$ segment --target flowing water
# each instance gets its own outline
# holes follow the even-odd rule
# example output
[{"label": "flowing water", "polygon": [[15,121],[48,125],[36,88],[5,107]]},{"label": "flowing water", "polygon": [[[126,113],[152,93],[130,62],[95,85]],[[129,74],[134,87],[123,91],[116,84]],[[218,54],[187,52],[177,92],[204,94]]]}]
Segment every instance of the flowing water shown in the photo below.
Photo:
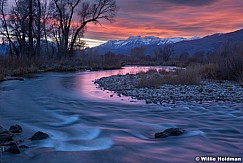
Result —
[{"label": "flowing water", "polygon": [[[194,103],[158,105],[148,105],[143,101],[137,101],[128,97],[119,97],[115,95],[111,97],[112,92],[100,90],[96,88],[92,81],[101,77],[119,74],[134,73],[141,70],[148,69],[144,67],[126,67],[125,69],[119,70],[72,73],[49,73],[37,74],[26,78],[26,81],[8,81],[0,83],[0,124],[6,128],[13,124],[20,124],[23,128],[23,134],[19,135],[19,139],[28,138],[37,131],[42,131],[48,134],[50,138],[42,141],[32,142],[27,140],[23,143],[31,147],[18,155],[3,153],[0,162],[41,162],[61,163],[76,162],[132,162],[136,163],[141,162],[194,162],[195,156],[228,156],[243,157],[243,104],[221,103],[210,103],[198,104]],[[189,131],[184,135],[176,137],[170,137],[162,139],[153,139],[154,132],[155,133],[171,127],[180,127]]]}]

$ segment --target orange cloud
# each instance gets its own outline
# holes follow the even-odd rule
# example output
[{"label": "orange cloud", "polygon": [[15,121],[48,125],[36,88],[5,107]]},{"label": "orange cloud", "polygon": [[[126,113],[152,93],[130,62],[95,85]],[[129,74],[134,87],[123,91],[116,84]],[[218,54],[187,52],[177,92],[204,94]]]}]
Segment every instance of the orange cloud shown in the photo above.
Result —
[{"label": "orange cloud", "polygon": [[198,3],[194,1],[184,0],[172,0],[174,1],[164,0],[117,0],[118,4],[120,7],[115,23],[110,24],[106,22],[102,22],[103,26],[91,24],[88,25],[88,30],[84,36],[87,38],[102,40],[119,39],[124,39],[130,36],[134,36],[138,35],[145,36],[151,35],[159,37],[175,37],[180,36],[184,37],[203,36],[215,33],[223,33],[233,31],[243,27],[243,11],[242,13],[243,4],[243,0],[209,0]]}]

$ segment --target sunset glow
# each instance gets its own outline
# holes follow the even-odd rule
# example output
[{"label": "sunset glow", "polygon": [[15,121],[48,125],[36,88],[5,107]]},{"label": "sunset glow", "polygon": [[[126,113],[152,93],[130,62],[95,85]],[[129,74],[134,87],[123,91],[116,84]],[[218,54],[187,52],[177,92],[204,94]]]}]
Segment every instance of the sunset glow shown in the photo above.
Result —
[{"label": "sunset glow", "polygon": [[106,22],[102,22],[102,26],[99,25],[89,24],[87,32],[85,34],[85,38],[106,41],[112,39],[125,39],[131,36],[135,36],[139,35],[144,36],[155,36],[163,38],[166,37],[189,37],[198,36],[202,37],[208,35],[216,33],[225,33],[240,29],[243,27],[243,4],[242,0],[167,0],[117,0],[117,3],[120,8],[115,19],[115,22],[111,23]]}]

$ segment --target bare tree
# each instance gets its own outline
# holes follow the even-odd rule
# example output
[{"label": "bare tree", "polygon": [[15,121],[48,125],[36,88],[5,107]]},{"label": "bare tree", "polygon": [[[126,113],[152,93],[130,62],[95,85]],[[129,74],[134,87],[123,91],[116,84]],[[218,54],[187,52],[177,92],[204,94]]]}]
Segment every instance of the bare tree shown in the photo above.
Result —
[{"label": "bare tree", "polygon": [[10,50],[10,54],[16,53],[18,57],[21,53],[21,55],[26,55],[26,54],[30,57],[35,56],[37,53],[39,56],[41,50],[40,46],[42,38],[47,40],[46,29],[45,28],[47,13],[47,2],[44,0],[15,0],[15,4],[7,14],[6,9],[8,2],[7,0],[0,0],[0,23],[1,21],[0,33],[3,39],[9,43]]},{"label": "bare tree", "polygon": [[9,17],[9,28],[11,31],[11,38],[14,43],[18,48],[18,52],[20,55],[24,55],[29,54],[28,51],[29,53],[28,44],[29,46],[28,39],[30,37],[28,33],[29,33],[28,29],[29,27],[29,23],[28,19],[29,13],[29,1],[27,0],[15,0],[15,6],[13,6],[10,12]]},{"label": "bare tree", "polygon": [[146,53],[146,47],[142,46],[140,47],[136,47],[131,49],[130,54],[131,61],[136,61],[137,62],[143,60],[145,60],[146,56],[145,51]]},{"label": "bare tree", "polygon": [[6,13],[5,9],[7,5],[7,0],[0,0],[0,23],[1,21],[0,31],[1,37],[2,35],[3,42],[7,42],[9,45],[10,52],[11,56],[13,53],[12,46],[17,52],[17,49],[13,42],[12,41],[10,34],[8,22],[6,17]]},{"label": "bare tree", "polygon": [[43,35],[46,45],[46,51],[49,52],[48,39],[47,32],[48,34],[47,29],[48,13],[48,4],[47,0],[44,0],[42,4],[41,11],[42,15],[41,17],[42,23]]},{"label": "bare tree", "polygon": [[169,44],[168,44],[166,45],[165,45],[161,48],[159,48],[154,50],[154,56],[156,61],[160,64],[162,64],[162,62],[166,62],[169,61],[173,53],[173,46]]},{"label": "bare tree", "polygon": [[67,54],[70,56],[72,55],[76,45],[79,40],[83,35],[86,25],[91,22],[96,24],[99,23],[102,18],[111,22],[116,14],[117,9],[116,0],[97,0],[93,3],[87,2],[83,2],[80,0],[52,0],[53,5],[52,3],[51,7],[55,6],[54,11],[51,11],[52,15],[52,27],[58,27],[53,30],[53,36],[56,41],[59,48],[59,53]]},{"label": "bare tree", "polygon": [[34,55],[33,48],[33,32],[32,34],[33,30],[33,0],[27,0],[29,1],[28,6],[28,11],[29,9],[28,14],[28,36],[29,48],[29,52],[28,50],[29,55]]},{"label": "bare tree", "polygon": [[116,14],[117,8],[115,0],[92,0],[92,2],[79,0],[50,0],[48,4],[48,0],[15,0],[15,5],[11,9],[9,13],[5,12],[6,7],[8,0],[0,0],[0,33],[3,39],[10,44],[10,54],[14,53],[18,55],[27,55],[29,58],[40,54],[42,40],[45,40],[47,45],[49,45],[47,40],[51,37],[54,42],[56,47],[57,45],[59,54],[68,56],[72,56],[75,48],[80,48],[80,46],[84,46],[84,42],[80,39],[82,38],[88,23],[100,24],[100,20],[104,19],[111,22]]},{"label": "bare tree", "polygon": [[36,54],[39,55],[40,53],[41,36],[41,24],[42,12],[42,8],[40,0],[37,0],[37,5],[36,20],[36,24],[37,28],[36,32],[37,30],[36,35]]}]

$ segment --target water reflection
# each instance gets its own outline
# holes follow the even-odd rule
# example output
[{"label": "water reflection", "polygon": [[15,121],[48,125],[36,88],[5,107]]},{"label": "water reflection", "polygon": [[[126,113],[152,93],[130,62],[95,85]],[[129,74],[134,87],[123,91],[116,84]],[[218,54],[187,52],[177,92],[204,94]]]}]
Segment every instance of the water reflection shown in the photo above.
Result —
[{"label": "water reflection", "polygon": [[112,102],[127,103],[131,103],[144,104],[145,102],[143,101],[135,100],[130,97],[121,97],[117,96],[114,92],[97,89],[97,85],[94,84],[93,81],[100,78],[114,75],[118,75],[133,74],[140,72],[145,72],[151,69],[151,68],[157,70],[157,71],[162,69],[165,70],[171,70],[175,69],[175,67],[167,66],[156,66],[152,67],[148,66],[126,66],[121,69],[117,70],[98,71],[96,72],[85,72],[81,73],[76,77],[75,78],[75,86],[77,90],[79,90],[80,95],[91,100],[106,101]]}]

